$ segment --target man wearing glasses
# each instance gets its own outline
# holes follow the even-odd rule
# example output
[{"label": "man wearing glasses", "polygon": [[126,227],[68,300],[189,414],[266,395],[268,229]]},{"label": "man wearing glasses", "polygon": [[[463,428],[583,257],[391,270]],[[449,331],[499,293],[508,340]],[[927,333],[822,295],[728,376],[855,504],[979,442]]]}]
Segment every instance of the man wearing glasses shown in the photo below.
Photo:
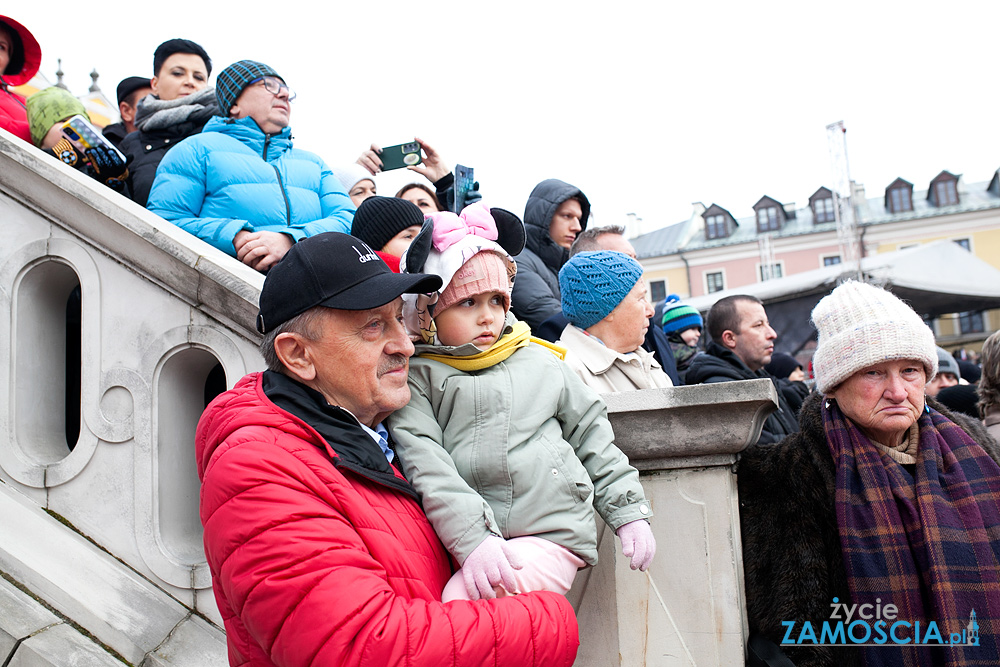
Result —
[{"label": "man wearing glasses", "polygon": [[243,60],[230,65],[217,76],[216,91],[220,112],[227,117],[213,117],[200,134],[187,138],[165,156],[157,172],[146,208],[263,273],[282,258],[296,241],[327,231],[349,232],[355,211],[352,202],[328,166],[315,154],[293,147],[289,122],[294,93],[272,68],[257,61]]}]

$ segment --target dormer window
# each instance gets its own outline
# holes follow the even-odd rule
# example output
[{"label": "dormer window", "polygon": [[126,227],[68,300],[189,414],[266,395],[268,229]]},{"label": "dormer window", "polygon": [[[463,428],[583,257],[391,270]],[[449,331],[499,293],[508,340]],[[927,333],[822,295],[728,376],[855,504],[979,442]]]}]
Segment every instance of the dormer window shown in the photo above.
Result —
[{"label": "dormer window", "polygon": [[959,204],[959,198],[957,190],[957,176],[943,170],[939,175],[932,180],[930,186],[928,194],[928,198],[934,206],[939,207]]},{"label": "dormer window", "polygon": [[898,177],[886,190],[885,200],[885,204],[890,213],[897,213],[913,211],[912,194],[912,184]]},{"label": "dormer window", "polygon": [[729,237],[736,224],[735,220],[729,212],[716,204],[712,204],[703,214],[705,222],[705,234],[707,240],[719,239]]},{"label": "dormer window", "polygon": [[779,231],[787,218],[783,205],[776,200],[767,196],[763,196],[753,207],[756,214],[758,233]]},{"label": "dormer window", "polygon": [[834,222],[836,218],[835,215],[833,193],[829,188],[821,187],[811,196],[809,200],[812,211],[815,224]]},{"label": "dormer window", "polygon": [[712,239],[727,236],[726,232],[725,217],[722,215],[715,215],[707,217],[706,237]]},{"label": "dormer window", "polygon": [[764,232],[767,231],[775,231],[779,229],[777,211],[776,207],[765,207],[757,210],[757,219],[758,231]]}]

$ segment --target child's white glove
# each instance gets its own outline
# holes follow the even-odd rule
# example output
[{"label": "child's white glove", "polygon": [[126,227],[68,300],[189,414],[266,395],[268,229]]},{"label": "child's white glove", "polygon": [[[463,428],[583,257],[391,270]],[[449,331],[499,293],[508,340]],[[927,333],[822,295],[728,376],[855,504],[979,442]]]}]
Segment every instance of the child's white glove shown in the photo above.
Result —
[{"label": "child's white glove", "polygon": [[622,542],[622,552],[624,556],[631,558],[630,566],[632,570],[646,571],[653,558],[656,550],[655,538],[647,521],[642,518],[623,525],[617,529],[616,533]]},{"label": "child's white glove", "polygon": [[496,598],[494,587],[500,585],[510,593],[519,593],[513,570],[520,570],[523,566],[514,550],[510,548],[503,538],[492,535],[484,539],[482,543],[474,549],[466,559],[461,569],[468,594],[472,600]]}]

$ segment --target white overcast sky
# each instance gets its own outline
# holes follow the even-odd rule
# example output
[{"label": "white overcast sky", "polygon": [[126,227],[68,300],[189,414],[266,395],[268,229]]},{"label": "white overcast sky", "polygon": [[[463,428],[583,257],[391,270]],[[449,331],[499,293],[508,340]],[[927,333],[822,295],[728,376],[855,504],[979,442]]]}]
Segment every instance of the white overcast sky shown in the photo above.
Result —
[{"label": "white overcast sky", "polygon": [[[988,181],[1000,164],[997,117],[1000,97],[1000,2],[765,2],[652,1],[648,2],[433,2],[372,0],[350,3],[289,0],[236,2],[169,1],[107,4],[100,11],[72,2],[24,3],[6,10],[32,30],[43,46],[43,71],[52,81],[59,56],[70,88],[79,95],[90,85],[89,72],[97,67],[104,92],[113,100],[116,83],[127,75],[151,75],[153,49],[166,38],[183,37],[202,43],[214,61],[213,76],[233,61],[249,57],[272,65],[299,94],[291,119],[297,146],[320,154],[331,165],[352,162],[369,143],[394,144],[419,136],[435,146],[448,162],[473,166],[488,203],[521,213],[530,190],[540,180],[554,176],[577,185],[591,197],[595,224],[622,223],[630,211],[644,219],[644,232],[687,219],[693,201],[716,202],[741,218],[763,194],[802,206],[818,186],[831,184],[825,125],[845,120],[852,177],[877,196],[898,175],[923,188],[942,168],[964,176],[966,182]],[[378,178],[379,193],[390,195],[411,178],[396,171]]]}]

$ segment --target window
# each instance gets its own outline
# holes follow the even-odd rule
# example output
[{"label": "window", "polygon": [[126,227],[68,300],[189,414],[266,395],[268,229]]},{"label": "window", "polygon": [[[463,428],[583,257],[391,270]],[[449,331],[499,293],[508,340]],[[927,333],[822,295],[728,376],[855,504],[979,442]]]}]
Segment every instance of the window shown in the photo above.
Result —
[{"label": "window", "polygon": [[758,225],[758,231],[762,232],[771,231],[775,231],[779,229],[777,211],[775,207],[766,207],[757,210]]},{"label": "window", "polygon": [[707,218],[706,237],[710,239],[727,237],[725,215],[712,215]]},{"label": "window", "polygon": [[943,180],[935,183],[935,188],[936,202],[937,206],[942,206],[953,205],[958,203],[956,188],[956,182],[953,180]]},{"label": "window", "polygon": [[961,334],[983,333],[985,331],[983,311],[968,311],[959,313],[959,326]]},{"label": "window", "polygon": [[662,280],[650,282],[650,290],[651,302],[654,304],[665,299],[666,295],[666,281]]},{"label": "window", "polygon": [[834,206],[833,197],[828,197],[815,200],[815,223],[831,222],[835,220]]},{"label": "window", "polygon": [[769,265],[769,267],[765,265],[760,265],[758,269],[759,279],[761,281],[765,281],[774,278],[781,278],[783,274],[782,264],[780,262]]},{"label": "window", "polygon": [[841,257],[838,255],[834,255],[832,256],[827,256],[823,257],[823,266],[829,266],[836,265],[841,263]]},{"label": "window", "polygon": [[909,211],[913,210],[910,192],[908,188],[902,187],[898,187],[890,190],[890,212],[895,213]]},{"label": "window", "polygon": [[971,252],[970,239],[966,238],[959,239],[954,239],[953,242],[960,246],[966,250]]},{"label": "window", "polygon": [[724,289],[724,278],[722,272],[713,272],[705,275],[707,293],[711,293],[720,291]]}]

